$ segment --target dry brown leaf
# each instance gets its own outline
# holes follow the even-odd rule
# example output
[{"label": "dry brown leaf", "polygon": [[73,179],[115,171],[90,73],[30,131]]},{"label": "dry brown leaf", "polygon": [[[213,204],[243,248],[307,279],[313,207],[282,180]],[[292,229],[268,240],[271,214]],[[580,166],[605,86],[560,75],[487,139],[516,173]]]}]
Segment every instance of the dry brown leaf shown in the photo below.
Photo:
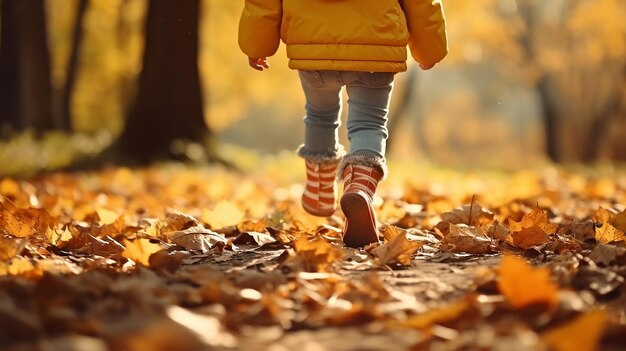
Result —
[{"label": "dry brown leaf", "polygon": [[523,308],[535,304],[545,304],[551,308],[556,307],[558,288],[550,279],[550,271],[545,268],[535,268],[528,264],[525,260],[509,255],[505,255],[502,260],[499,270],[499,276],[498,285],[499,289],[511,306],[515,308]]},{"label": "dry brown leaf", "polygon": [[476,203],[465,205],[454,209],[441,215],[441,221],[437,226],[443,233],[447,233],[450,224],[463,224],[478,227],[490,224],[494,218],[494,213],[487,209]]},{"label": "dry brown leaf", "polygon": [[398,228],[386,230],[387,235],[392,238],[383,244],[375,248],[371,251],[377,259],[377,262],[382,265],[397,264],[408,266],[412,261],[412,257],[423,245],[423,243],[407,240],[406,232]]},{"label": "dry brown leaf", "polygon": [[619,258],[626,258],[626,248],[623,248],[611,245],[603,244],[600,243],[595,247],[589,255],[589,258],[597,264],[603,266],[608,266],[614,262]]},{"label": "dry brown leaf", "polygon": [[277,240],[270,235],[266,233],[252,232],[245,232],[239,234],[233,241],[234,244],[241,245],[257,245],[262,246],[268,244],[275,243]]},{"label": "dry brown leaf", "polygon": [[558,351],[593,351],[598,349],[600,345],[600,340],[608,317],[606,311],[600,310],[596,310],[583,314],[567,324],[549,330],[541,335],[542,342],[553,350]]},{"label": "dry brown leaf", "polygon": [[484,229],[482,228],[471,227],[464,224],[454,225],[456,224],[450,224],[450,233],[446,235],[441,242],[443,251],[454,252],[458,253],[463,252],[474,254],[484,254],[497,252],[497,248],[492,239],[488,237]]},{"label": "dry brown leaf", "polygon": [[196,218],[188,214],[179,211],[174,209],[168,209],[165,219],[166,226],[164,227],[169,231],[177,231],[186,229],[195,226],[199,226],[200,224]]},{"label": "dry brown leaf", "polygon": [[614,242],[626,241],[626,236],[624,232],[616,228],[612,225],[608,223],[604,223],[601,227],[595,229],[595,237],[598,243],[607,244]]},{"label": "dry brown leaf", "polygon": [[135,262],[143,265],[147,267],[149,266],[149,260],[151,255],[161,250],[161,245],[153,243],[150,240],[141,238],[133,241],[128,240],[124,240],[123,245],[124,243],[125,248],[121,255]]},{"label": "dry brown leaf", "polygon": [[621,231],[626,233],[626,210],[625,210],[615,216],[613,226]]},{"label": "dry brown leaf", "polygon": [[197,250],[205,253],[218,244],[224,245],[227,243],[227,239],[222,235],[201,226],[196,226],[180,231],[165,233],[165,236],[173,243],[179,246],[192,250]]}]

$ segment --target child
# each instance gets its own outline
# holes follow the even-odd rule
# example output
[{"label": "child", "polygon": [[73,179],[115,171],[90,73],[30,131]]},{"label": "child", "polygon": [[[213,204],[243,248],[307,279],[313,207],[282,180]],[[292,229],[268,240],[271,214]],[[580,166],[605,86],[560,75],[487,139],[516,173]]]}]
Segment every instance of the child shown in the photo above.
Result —
[{"label": "child", "polygon": [[[302,200],[303,209],[314,216],[331,216],[336,208],[336,194],[335,180],[337,173],[343,178],[344,191],[339,204],[346,217],[343,240],[347,246],[360,247],[378,241],[378,232],[372,202],[378,183],[386,177],[385,145],[387,137],[387,114],[395,73],[406,71],[407,44],[413,57],[424,70],[430,69],[447,55],[447,40],[445,30],[445,20],[441,0],[246,0],[239,27],[239,46],[249,58],[249,66],[260,71],[270,67],[266,58],[275,54],[281,40],[286,44],[290,68],[298,70],[306,100],[305,138],[297,153],[305,160],[307,181]],[[347,120],[347,130],[351,150],[347,155],[339,143],[337,130],[340,125],[341,93],[342,86],[346,86],[349,108]]]}]

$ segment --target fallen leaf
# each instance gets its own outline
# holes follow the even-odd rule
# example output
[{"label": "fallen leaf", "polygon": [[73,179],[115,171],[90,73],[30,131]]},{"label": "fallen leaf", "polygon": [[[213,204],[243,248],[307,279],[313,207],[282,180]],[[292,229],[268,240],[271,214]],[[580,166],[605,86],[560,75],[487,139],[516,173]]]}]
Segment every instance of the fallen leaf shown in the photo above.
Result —
[{"label": "fallen leaf", "polygon": [[179,211],[174,209],[168,209],[166,214],[165,221],[166,224],[165,229],[169,231],[178,231],[186,229],[195,226],[200,226],[200,224],[196,218],[188,214]]},{"label": "fallen leaf", "polygon": [[319,237],[310,239],[305,235],[301,235],[297,240],[293,242],[293,248],[296,255],[286,262],[290,262],[300,267],[302,271],[311,272],[326,272],[331,270],[331,266],[343,256],[343,252],[342,249],[329,243],[324,239]]},{"label": "fallen leaf", "polygon": [[540,246],[548,242],[550,239],[549,235],[542,229],[538,226],[534,225],[535,226],[523,228],[521,231],[512,231],[511,235],[514,245],[522,249],[526,250],[532,247]]},{"label": "fallen leaf", "polygon": [[25,239],[2,235],[0,233],[0,261],[8,260],[20,254],[24,248],[28,241]]},{"label": "fallen leaf", "polygon": [[116,222],[120,216],[116,212],[103,208],[97,208],[96,212],[98,216],[100,226],[112,224]]},{"label": "fallen leaf", "polygon": [[377,258],[377,262],[381,265],[398,264],[406,266],[410,265],[414,255],[423,245],[423,243],[408,240],[405,232],[398,228],[387,230],[387,236],[392,238],[379,246],[374,248],[371,252]]},{"label": "fallen leaf", "polygon": [[244,218],[245,213],[232,203],[228,201],[219,201],[212,210],[204,209],[202,215],[201,220],[206,223],[212,228],[218,229],[236,225]]},{"label": "fallen leaf", "polygon": [[463,224],[477,227],[489,224],[493,221],[494,213],[487,209],[476,203],[472,203],[456,208],[449,212],[443,213],[441,216],[441,222],[436,227],[440,229],[444,234],[448,233],[450,224]]},{"label": "fallen leaf", "polygon": [[471,227],[464,224],[454,225],[456,224],[450,224],[450,229],[449,234],[446,235],[441,242],[441,251],[460,253],[463,252],[474,254],[482,254],[493,253],[498,251],[496,246],[492,239],[488,237],[484,229],[482,228]]},{"label": "fallen leaf", "polygon": [[547,346],[556,351],[593,351],[598,349],[600,345],[600,340],[608,317],[606,312],[602,310],[597,310],[583,314],[572,321],[563,325],[544,332],[541,336],[541,341]]},{"label": "fallen leaf", "polygon": [[499,275],[498,286],[499,290],[504,296],[511,306],[515,308],[523,308],[535,304],[545,304],[551,308],[556,307],[558,288],[550,278],[550,271],[546,268],[535,268],[528,264],[525,260],[509,255],[505,255],[502,260],[499,270]]},{"label": "fallen leaf", "polygon": [[130,259],[135,262],[143,265],[147,267],[149,266],[149,260],[151,255],[161,250],[161,245],[152,243],[150,240],[141,238],[133,241],[128,240],[124,240],[123,243],[125,248],[123,252],[122,251],[122,256]]},{"label": "fallen leaf", "polygon": [[405,320],[391,323],[392,326],[398,326],[411,328],[420,330],[429,328],[434,325],[445,323],[459,319],[470,307],[470,305],[467,300],[460,300],[442,308],[432,309],[423,313],[411,316]]},{"label": "fallen leaf", "polygon": [[598,243],[608,244],[613,242],[626,241],[626,235],[620,230],[616,228],[612,225],[608,223],[604,223],[601,227],[595,229],[595,237]]},{"label": "fallen leaf", "polygon": [[24,209],[16,207],[8,201],[0,202],[0,233],[4,233],[15,237],[24,238],[39,234],[44,235],[47,228],[54,226],[56,222],[54,218],[44,209],[28,208]]},{"label": "fallen leaf", "polygon": [[267,244],[275,243],[277,240],[270,235],[266,233],[252,232],[245,232],[239,234],[233,241],[234,244],[241,245],[256,245],[263,246]]},{"label": "fallen leaf", "polygon": [[626,248],[619,247],[611,245],[603,244],[598,244],[592,251],[589,255],[589,258],[597,264],[605,267],[610,265],[615,262],[619,258],[626,258]]},{"label": "fallen leaf", "polygon": [[626,232],[626,210],[625,210],[615,216],[613,226],[623,232]]},{"label": "fallen leaf", "polygon": [[197,250],[206,253],[217,244],[221,244],[225,245],[227,243],[227,239],[222,235],[200,226],[195,226],[184,230],[164,234],[173,243],[179,246],[192,250]]}]

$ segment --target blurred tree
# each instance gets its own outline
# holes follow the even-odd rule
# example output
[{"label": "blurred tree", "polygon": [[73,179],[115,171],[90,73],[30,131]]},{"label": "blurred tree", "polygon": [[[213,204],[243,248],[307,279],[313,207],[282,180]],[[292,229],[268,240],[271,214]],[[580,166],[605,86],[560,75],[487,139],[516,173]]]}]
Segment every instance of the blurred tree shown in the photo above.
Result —
[{"label": "blurred tree", "polygon": [[31,128],[39,132],[53,127],[52,110],[52,93],[50,59],[47,38],[46,18],[44,4],[44,0],[2,0],[1,7],[1,16],[2,27],[0,55],[0,124],[5,124],[16,130]]},{"label": "blurred tree", "polygon": [[123,131],[113,148],[117,154],[134,162],[145,163],[162,158],[176,158],[190,155],[181,155],[172,148],[177,140],[203,144],[211,134],[204,121],[203,104],[198,65],[200,0],[187,0],[179,3],[169,0],[150,0],[148,10],[146,24],[146,43],[136,99],[128,117]]},{"label": "blurred tree", "polygon": [[476,0],[470,1],[450,0],[446,5],[455,12],[472,15],[455,18],[450,28],[459,32],[464,49],[455,51],[467,54],[475,52],[477,46],[481,59],[495,61],[511,76],[526,82],[536,91],[542,113],[545,134],[544,143],[547,157],[558,162],[589,162],[604,158],[624,160],[623,153],[612,151],[620,148],[622,137],[616,130],[620,122],[618,118],[623,99],[623,78],[626,68],[626,22],[623,15],[626,11],[626,0]]},{"label": "blurred tree", "polygon": [[[541,69],[538,73],[537,88],[542,108],[545,131],[545,143],[548,156],[554,161],[595,161],[602,157],[617,157],[609,154],[613,144],[621,143],[621,136],[612,136],[609,129],[618,115],[620,107],[622,78],[626,72],[626,54],[623,50],[615,52],[608,46],[623,47],[626,30],[620,16],[615,17],[611,12],[625,10],[624,1],[608,0],[591,1],[585,0],[558,1],[547,5],[541,0],[517,0],[518,14],[526,29],[517,37],[527,61]],[[616,38],[608,34],[612,32],[621,33]]]},{"label": "blurred tree", "polygon": [[74,20],[69,58],[67,65],[67,73],[65,79],[65,83],[59,90],[60,97],[58,103],[58,109],[55,113],[55,126],[59,129],[70,130],[72,125],[71,107],[73,94],[77,79],[77,75],[79,68],[79,57],[82,46],[84,34],[84,19],[90,4],[90,0],[79,0]]}]

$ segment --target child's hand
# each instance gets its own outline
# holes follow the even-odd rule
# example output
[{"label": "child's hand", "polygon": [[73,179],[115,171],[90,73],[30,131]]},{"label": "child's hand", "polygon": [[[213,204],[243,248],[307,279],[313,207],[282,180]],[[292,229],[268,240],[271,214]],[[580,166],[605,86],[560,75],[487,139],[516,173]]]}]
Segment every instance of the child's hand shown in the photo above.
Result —
[{"label": "child's hand", "polygon": [[250,58],[249,56],[249,65],[254,69],[259,71],[263,71],[265,69],[269,69],[269,64],[266,57],[260,58]]},{"label": "child's hand", "polygon": [[435,64],[429,65],[419,64],[419,67],[423,70],[429,70],[435,66]]}]

